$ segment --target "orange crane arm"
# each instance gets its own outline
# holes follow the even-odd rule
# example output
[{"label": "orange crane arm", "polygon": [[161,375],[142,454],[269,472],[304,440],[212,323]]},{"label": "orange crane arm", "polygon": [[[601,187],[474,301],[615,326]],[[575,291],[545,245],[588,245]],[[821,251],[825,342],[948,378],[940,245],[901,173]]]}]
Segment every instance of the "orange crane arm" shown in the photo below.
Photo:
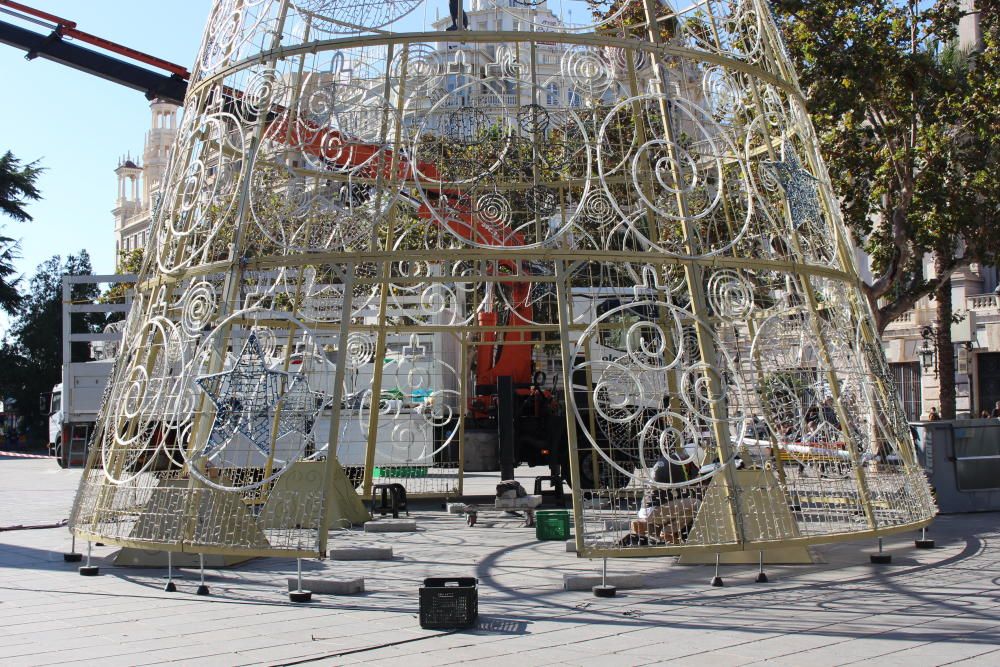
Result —
[{"label": "orange crane arm", "polygon": [[184,67],[142,52],[82,31],[77,28],[77,23],[11,0],[0,0],[0,5],[7,7],[15,14],[19,13],[49,23],[57,37],[70,37],[145,64],[167,71],[180,78],[186,80],[190,79],[190,72]]},{"label": "orange crane arm", "polygon": [[[287,112],[268,127],[265,137],[276,142],[291,144],[342,169],[358,169],[366,177],[389,176],[392,169],[392,153],[377,144],[352,141],[335,129],[317,127],[301,121],[289,124]],[[502,347],[498,359],[494,359],[494,345],[480,345],[477,351],[477,384],[495,385],[498,377],[510,376],[515,384],[528,384],[531,380],[531,345],[525,344],[527,333],[514,331],[498,335],[495,329],[499,322],[496,311],[491,310],[478,313],[484,343],[512,343]],[[457,235],[468,240],[497,247],[524,245],[524,236],[515,230],[500,238],[492,229],[476,222],[472,211],[465,207],[448,208],[447,197],[457,195],[454,191],[444,190],[437,193],[446,210],[435,214],[425,202],[417,212],[420,217],[441,223]],[[504,283],[510,287],[512,311],[508,326],[529,325],[534,312],[529,302],[531,284],[521,281],[511,281]],[[413,165],[405,158],[399,155],[395,175],[403,181],[413,177]],[[424,178],[435,180],[440,178],[436,164],[420,161],[416,167]],[[498,261],[500,269],[515,274],[521,263],[509,257]]]}]

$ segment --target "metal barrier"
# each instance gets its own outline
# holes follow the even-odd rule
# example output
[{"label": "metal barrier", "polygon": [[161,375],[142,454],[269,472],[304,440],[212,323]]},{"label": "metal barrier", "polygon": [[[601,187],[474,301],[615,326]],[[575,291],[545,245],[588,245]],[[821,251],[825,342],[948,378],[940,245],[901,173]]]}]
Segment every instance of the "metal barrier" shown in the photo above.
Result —
[{"label": "metal barrier", "polygon": [[918,456],[926,471],[936,494],[941,513],[950,513],[1000,510],[1000,419],[974,419],[949,421],[919,422],[911,424]]}]

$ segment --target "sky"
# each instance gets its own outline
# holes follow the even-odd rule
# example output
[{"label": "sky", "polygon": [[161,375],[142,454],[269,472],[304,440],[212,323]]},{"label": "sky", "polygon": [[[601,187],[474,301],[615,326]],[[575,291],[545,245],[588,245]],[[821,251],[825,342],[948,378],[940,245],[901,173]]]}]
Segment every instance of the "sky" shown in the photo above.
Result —
[{"label": "sky", "polygon": [[[149,103],[142,93],[40,58],[27,62],[21,50],[0,43],[0,153],[10,150],[23,162],[39,161],[46,170],[36,182],[44,199],[26,207],[34,222],[18,223],[4,217],[2,234],[21,240],[21,257],[15,265],[27,282],[37,266],[53,255],[77,254],[83,248],[90,253],[95,273],[114,273],[114,223],[112,214],[118,181],[114,173],[121,155],[141,155],[145,133],[151,122]],[[22,4],[77,22],[79,29],[192,69],[211,4],[210,0],[21,0]],[[0,20],[44,33],[42,26],[31,26],[0,13]],[[0,320],[0,332],[8,323]]]}]

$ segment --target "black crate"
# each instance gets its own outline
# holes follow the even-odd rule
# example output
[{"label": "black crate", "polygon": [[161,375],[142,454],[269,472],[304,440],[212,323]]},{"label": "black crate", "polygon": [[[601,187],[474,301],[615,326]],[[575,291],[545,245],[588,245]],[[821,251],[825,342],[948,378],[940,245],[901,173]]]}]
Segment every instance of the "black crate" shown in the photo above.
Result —
[{"label": "black crate", "polygon": [[472,577],[459,577],[455,578],[426,578],[424,584],[419,590],[420,624],[421,628],[467,628],[475,625],[478,617],[478,580]]}]

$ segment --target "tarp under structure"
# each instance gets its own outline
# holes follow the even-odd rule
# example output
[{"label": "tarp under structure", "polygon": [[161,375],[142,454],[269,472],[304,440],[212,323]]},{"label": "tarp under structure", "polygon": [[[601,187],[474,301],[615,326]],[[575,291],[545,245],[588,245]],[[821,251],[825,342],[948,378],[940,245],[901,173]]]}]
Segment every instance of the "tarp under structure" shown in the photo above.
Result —
[{"label": "tarp under structure", "polygon": [[330,531],[364,519],[360,501],[376,483],[401,483],[411,495],[455,495],[462,488],[464,449],[474,403],[503,374],[550,397],[572,480],[576,543],[581,556],[629,556],[784,548],[917,528],[936,512],[897,400],[845,231],[790,62],[763,0],[682,3],[619,0],[600,13],[582,1],[472,0],[452,9],[416,0],[216,0],[208,20],[130,316],[72,515],[71,527],[81,537],[138,548],[230,555],[321,555]]}]

